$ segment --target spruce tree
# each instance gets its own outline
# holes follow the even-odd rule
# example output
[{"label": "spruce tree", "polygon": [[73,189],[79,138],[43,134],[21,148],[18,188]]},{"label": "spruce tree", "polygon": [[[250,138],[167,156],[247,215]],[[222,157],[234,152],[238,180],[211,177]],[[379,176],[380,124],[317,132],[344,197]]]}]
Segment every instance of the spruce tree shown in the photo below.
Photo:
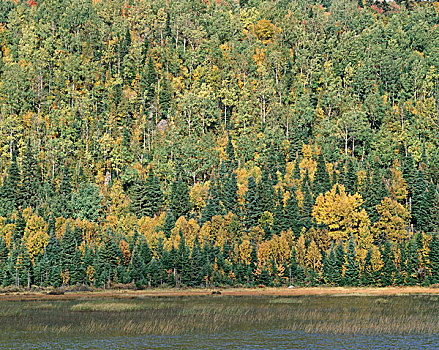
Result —
[{"label": "spruce tree", "polygon": [[228,141],[226,148],[226,155],[227,157],[225,162],[226,168],[227,171],[230,172],[235,171],[237,167],[236,159],[235,154],[235,149],[232,143],[232,141],[230,136],[229,134]]},{"label": "spruce tree", "polygon": [[266,211],[273,213],[274,209],[274,202],[275,192],[272,183],[271,178],[271,174],[265,169],[262,173],[261,179],[257,185],[258,194],[259,200],[260,212],[262,213]]},{"label": "spruce tree", "polygon": [[156,176],[153,171],[150,167],[148,174],[147,180],[144,182],[139,181],[134,187],[132,194],[132,201],[131,206],[132,210],[139,218],[143,216],[153,217],[155,215],[159,212],[163,204],[163,195],[160,187],[160,183],[157,176]]},{"label": "spruce tree", "polygon": [[361,284],[364,286],[368,286],[373,284],[373,276],[372,255],[372,251],[373,250],[369,249],[366,255],[363,269],[361,277]]},{"label": "spruce tree", "polygon": [[[286,202],[285,211],[285,220],[287,224],[287,229],[292,229],[295,235],[296,239],[300,236],[302,225],[307,223],[301,220],[301,217],[296,196],[296,192],[293,186],[290,191],[290,195]],[[307,209],[307,210],[309,214],[309,209]]]},{"label": "spruce tree", "polygon": [[430,207],[428,201],[427,185],[422,171],[418,171],[416,175],[415,181],[413,187],[413,195],[411,205],[412,221],[414,225],[417,230],[424,230],[428,228],[428,219]]},{"label": "spruce tree", "polygon": [[177,180],[172,183],[171,190],[171,195],[169,204],[169,208],[173,214],[177,220],[180,216],[187,216],[191,210],[192,206],[189,199],[189,191],[188,187],[182,179],[180,175]]},{"label": "spruce tree", "polygon": [[71,284],[71,276],[76,274],[77,265],[75,266],[77,244],[75,235],[73,231],[70,226],[66,226],[64,234],[61,241],[61,266],[63,274],[69,276],[69,281]]},{"label": "spruce tree", "polygon": [[436,233],[434,233],[430,245],[429,257],[430,265],[429,264],[431,276],[430,281],[433,284],[438,284],[439,282],[439,239]]},{"label": "spruce tree", "polygon": [[172,98],[172,94],[170,90],[169,83],[168,83],[166,78],[165,77],[162,81],[162,85],[159,94],[159,102],[161,109],[162,116],[166,118],[171,105]]},{"label": "spruce tree", "polygon": [[351,157],[349,160],[347,161],[344,185],[345,185],[346,191],[352,194],[356,193],[358,180],[356,169]]},{"label": "spruce tree", "polygon": [[154,103],[155,95],[156,75],[155,66],[151,56],[150,56],[147,66],[142,75],[141,84],[142,89],[143,87],[144,93],[143,93],[145,104],[145,108],[147,109]]},{"label": "spruce tree", "polygon": [[40,192],[41,188],[41,184],[40,171],[38,164],[34,156],[31,148],[30,141],[28,141],[25,150],[23,157],[22,166],[22,185],[20,189],[20,203],[23,209],[27,207],[36,208],[38,201],[38,196]]},{"label": "spruce tree", "polygon": [[259,195],[257,190],[257,186],[254,178],[251,176],[249,176],[247,190],[244,197],[245,198],[244,211],[244,226],[249,229],[257,225],[261,214],[259,203]]},{"label": "spruce tree", "polygon": [[21,180],[19,169],[16,160],[16,153],[15,150],[12,154],[12,158],[7,172],[7,176],[5,180],[1,189],[0,204],[0,214],[6,216],[18,208],[19,202],[19,184]]},{"label": "spruce tree", "polygon": [[301,225],[307,229],[308,230],[311,228],[312,224],[312,211],[314,203],[313,197],[308,184],[307,185],[304,180],[304,184],[302,184],[303,198],[303,205],[301,215]]},{"label": "spruce tree", "polygon": [[394,255],[390,245],[389,241],[384,241],[384,247],[381,252],[383,262],[383,266],[381,270],[380,282],[381,286],[389,286],[394,284],[396,275],[396,269],[394,263]]},{"label": "spruce tree", "polygon": [[276,196],[276,204],[273,216],[272,234],[277,235],[278,235],[283,231],[287,231],[289,227],[289,224],[286,218],[282,196],[280,189],[278,189]]},{"label": "spruce tree", "polygon": [[237,183],[236,174],[234,170],[228,177],[227,181],[225,185],[222,190],[222,202],[226,213],[230,212],[235,213],[237,212],[238,202],[238,187]]},{"label": "spruce tree", "polygon": [[214,177],[212,177],[209,188],[207,199],[207,203],[203,210],[201,214],[200,223],[202,226],[206,222],[211,220],[213,216],[222,214],[222,209],[220,205],[220,201],[219,194],[220,190],[218,180]]},{"label": "spruce tree", "polygon": [[171,236],[171,232],[175,225],[176,220],[172,212],[173,211],[168,210],[166,213],[165,221],[163,225],[163,231],[165,234],[166,238],[168,238]]},{"label": "spruce tree", "polygon": [[331,189],[331,183],[328,171],[327,170],[324,158],[322,152],[320,152],[317,162],[317,166],[315,176],[314,174],[313,190],[314,196],[318,197],[317,196],[321,193],[323,194],[325,193]]},{"label": "spruce tree", "polygon": [[357,286],[359,283],[359,269],[358,271],[359,266],[357,261],[356,258],[356,253],[355,249],[354,240],[352,236],[351,237],[349,241],[347,255],[347,266],[344,281],[345,279],[345,284],[349,286]]},{"label": "spruce tree", "polygon": [[336,248],[335,253],[336,270],[333,279],[335,285],[342,286],[344,285],[343,271],[343,267],[345,264],[345,252],[343,244],[344,243],[340,240]]}]

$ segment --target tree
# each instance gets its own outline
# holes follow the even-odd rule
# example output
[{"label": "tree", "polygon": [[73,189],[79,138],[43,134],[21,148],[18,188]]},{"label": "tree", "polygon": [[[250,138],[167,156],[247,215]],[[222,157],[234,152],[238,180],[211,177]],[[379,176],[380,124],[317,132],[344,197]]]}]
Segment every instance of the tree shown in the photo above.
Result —
[{"label": "tree", "polygon": [[177,180],[172,183],[171,190],[171,195],[169,205],[170,210],[173,214],[175,218],[179,218],[181,216],[187,216],[191,210],[192,206],[189,200],[189,193],[187,185],[185,184],[180,176]]},{"label": "tree", "polygon": [[23,208],[29,207],[35,208],[38,202],[38,194],[40,193],[41,181],[40,169],[34,157],[30,143],[29,139],[23,156],[22,167],[22,183],[20,189],[20,202]]},{"label": "tree", "polygon": [[253,227],[257,225],[261,214],[259,203],[259,196],[255,179],[251,176],[249,176],[247,190],[245,194],[244,215],[244,225],[248,230]]},{"label": "tree", "polygon": [[200,220],[200,225],[202,225],[206,222],[211,220],[213,216],[217,215],[221,215],[222,211],[220,204],[219,190],[219,185],[218,180],[213,177],[210,182],[207,203],[203,209]]},{"label": "tree", "polygon": [[429,264],[431,276],[430,281],[433,285],[439,283],[439,240],[437,234],[434,234],[431,241],[430,245],[430,249],[428,257],[429,257],[430,265]]},{"label": "tree", "polygon": [[317,162],[317,166],[315,176],[314,174],[313,188],[313,192],[315,196],[317,196],[321,193],[323,194],[330,190],[331,188],[331,183],[324,158],[322,152],[320,152]]},{"label": "tree", "polygon": [[347,253],[347,265],[345,274],[344,279],[346,285],[351,286],[357,286],[359,283],[359,268],[357,260],[355,246],[353,237],[352,235],[349,241]]},{"label": "tree", "polygon": [[138,218],[145,216],[153,217],[155,215],[159,212],[163,204],[162,193],[158,177],[154,173],[150,167],[148,174],[147,180],[145,182],[139,181],[134,187],[131,195],[132,199],[131,206],[131,210],[135,213]]},{"label": "tree", "polygon": [[382,251],[383,266],[381,271],[380,282],[381,286],[389,286],[395,284],[396,274],[396,269],[394,263],[394,255],[390,245],[389,241],[384,241],[384,248]]},{"label": "tree", "polygon": [[238,195],[237,197],[238,189],[236,174],[234,170],[228,177],[226,182],[222,189],[222,203],[226,212],[226,213],[231,212],[236,213],[238,205]]},{"label": "tree", "polygon": [[73,193],[72,198],[72,208],[74,213],[74,217],[87,220],[93,222],[98,222],[100,212],[101,208],[101,204],[103,197],[99,193],[99,189],[96,184],[88,183],[81,183],[77,193]]},{"label": "tree", "polygon": [[18,196],[18,186],[21,180],[20,175],[19,169],[16,160],[16,153],[15,150],[12,154],[12,158],[8,170],[8,174],[5,180],[1,189],[1,202],[0,206],[2,215],[6,215],[10,213],[17,208],[19,203]]}]

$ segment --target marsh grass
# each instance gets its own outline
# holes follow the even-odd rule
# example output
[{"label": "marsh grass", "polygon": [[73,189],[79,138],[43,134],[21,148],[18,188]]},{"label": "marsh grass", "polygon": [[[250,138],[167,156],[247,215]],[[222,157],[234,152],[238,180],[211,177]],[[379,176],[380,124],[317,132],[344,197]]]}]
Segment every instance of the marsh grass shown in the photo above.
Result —
[{"label": "marsh grass", "polygon": [[416,296],[372,297],[368,296],[314,297],[203,297],[137,298],[125,300],[113,299],[40,302],[0,302],[0,336],[6,332],[31,332],[32,336],[71,335],[91,336],[142,335],[173,335],[199,332],[210,333],[233,331],[280,329],[294,332],[299,331],[308,333],[337,334],[428,334],[439,333],[439,299],[435,296]]}]

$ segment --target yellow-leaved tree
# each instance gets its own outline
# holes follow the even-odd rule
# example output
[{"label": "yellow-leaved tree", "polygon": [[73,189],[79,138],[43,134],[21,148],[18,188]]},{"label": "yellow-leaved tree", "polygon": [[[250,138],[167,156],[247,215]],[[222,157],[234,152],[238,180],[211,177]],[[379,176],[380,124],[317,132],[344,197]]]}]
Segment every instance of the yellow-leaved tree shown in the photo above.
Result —
[{"label": "yellow-leaved tree", "polygon": [[410,216],[410,214],[406,208],[398,202],[387,197],[384,197],[380,204],[376,206],[377,211],[380,216],[378,221],[373,225],[372,230],[374,237],[379,237],[397,242],[408,238],[409,234],[407,229]]},{"label": "yellow-leaved tree", "polygon": [[359,193],[352,194],[346,193],[344,185],[335,184],[332,189],[324,194],[320,194],[317,198],[313,210],[312,215],[318,224],[326,224],[329,230],[328,235],[333,241],[337,241],[341,239],[346,240],[352,235],[356,237],[360,247],[364,249],[368,249],[372,243],[372,237],[369,229],[370,221],[367,212],[361,208],[363,200]]},{"label": "yellow-leaved tree", "polygon": [[49,236],[47,232],[47,225],[44,219],[37,215],[31,215],[28,220],[25,228],[24,235],[24,241],[30,257],[33,263],[35,257],[39,254],[43,254],[45,246],[46,246],[49,240]]}]

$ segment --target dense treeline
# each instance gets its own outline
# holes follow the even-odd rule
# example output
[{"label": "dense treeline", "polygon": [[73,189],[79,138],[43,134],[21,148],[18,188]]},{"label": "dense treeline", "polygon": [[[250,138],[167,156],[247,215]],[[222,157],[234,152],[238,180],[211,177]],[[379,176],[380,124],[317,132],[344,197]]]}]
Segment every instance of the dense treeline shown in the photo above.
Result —
[{"label": "dense treeline", "polygon": [[437,3],[375,3],[334,0],[321,3],[309,1],[197,1],[42,0],[38,1],[3,1],[0,5],[1,58],[0,63],[0,171],[3,177],[0,192],[0,279],[3,285],[66,285],[80,283],[98,285],[134,282],[137,286],[178,285],[198,286],[259,284],[406,285],[439,283],[438,223],[439,113],[439,20]]}]

